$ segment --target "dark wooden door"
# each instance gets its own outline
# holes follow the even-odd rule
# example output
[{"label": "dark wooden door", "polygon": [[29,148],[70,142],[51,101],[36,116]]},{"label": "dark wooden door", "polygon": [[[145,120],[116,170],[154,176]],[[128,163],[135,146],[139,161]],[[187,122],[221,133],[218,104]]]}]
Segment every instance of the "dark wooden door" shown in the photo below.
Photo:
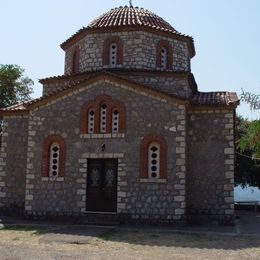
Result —
[{"label": "dark wooden door", "polygon": [[88,162],[87,188],[86,207],[87,211],[106,212],[117,212],[117,166],[118,164],[117,159],[89,159]]}]

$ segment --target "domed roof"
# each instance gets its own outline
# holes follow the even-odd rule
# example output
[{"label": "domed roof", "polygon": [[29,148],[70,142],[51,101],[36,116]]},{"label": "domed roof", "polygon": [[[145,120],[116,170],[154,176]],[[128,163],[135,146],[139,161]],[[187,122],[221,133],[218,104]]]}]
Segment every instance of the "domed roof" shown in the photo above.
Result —
[{"label": "domed roof", "polygon": [[121,7],[112,9],[108,12],[102,15],[93,21],[89,24],[88,28],[109,28],[113,27],[142,26],[148,27],[160,30],[179,34],[170,24],[160,17],[153,13],[149,11],[142,8],[124,6],[126,7]]},{"label": "domed roof", "polygon": [[171,36],[180,38],[187,42],[188,42],[190,51],[191,57],[195,56],[195,51],[194,47],[193,38],[189,36],[180,33],[176,30],[167,22],[163,19],[157,15],[149,11],[142,8],[136,7],[120,6],[122,7],[115,8],[93,20],[87,27],[84,27],[77,32],[64,42],[61,44],[61,48],[65,50],[70,47],[89,33],[97,30],[110,32],[111,29],[124,28],[141,28],[145,29],[145,28],[163,33],[170,34]]}]

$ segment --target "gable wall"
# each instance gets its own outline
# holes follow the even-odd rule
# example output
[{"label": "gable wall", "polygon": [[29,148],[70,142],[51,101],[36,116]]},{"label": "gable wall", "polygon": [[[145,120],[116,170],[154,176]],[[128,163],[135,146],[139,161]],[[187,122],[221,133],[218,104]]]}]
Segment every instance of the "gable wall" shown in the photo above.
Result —
[{"label": "gable wall", "polygon": [[[92,88],[79,92],[33,112],[30,117],[29,128],[33,134],[29,135],[26,209],[29,214],[35,212],[45,214],[79,214],[85,211],[85,203],[87,164],[87,158],[103,156],[100,148],[102,143],[106,144],[105,156],[120,157],[120,174],[118,190],[118,213],[138,218],[158,218],[168,220],[179,220],[184,218],[185,209],[185,111],[182,105],[170,105],[163,101],[129,91],[104,82]],[[88,139],[80,137],[80,108],[86,101],[95,99],[99,94],[105,94],[123,102],[126,108],[126,132],[124,138],[104,138]],[[166,183],[144,183],[140,181],[140,145],[144,136],[153,133],[159,133],[166,139],[168,146],[167,170],[168,176]],[[66,154],[65,179],[53,181],[41,178],[41,167],[42,147],[43,139],[51,134],[61,135],[65,139]]]}]

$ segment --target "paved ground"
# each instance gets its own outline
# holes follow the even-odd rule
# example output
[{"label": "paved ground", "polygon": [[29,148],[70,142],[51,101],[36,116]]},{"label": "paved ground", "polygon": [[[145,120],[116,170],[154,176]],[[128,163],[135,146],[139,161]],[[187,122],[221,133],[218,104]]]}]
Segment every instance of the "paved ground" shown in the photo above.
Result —
[{"label": "paved ground", "polygon": [[3,218],[2,230],[0,226],[0,260],[47,259],[139,259],[230,259],[260,259],[260,211],[259,214],[240,214],[240,218],[235,227],[203,226],[199,226],[180,228],[166,228],[133,226],[129,227],[96,227],[69,225],[57,223],[39,222],[34,223],[20,220],[20,221],[9,218]]}]

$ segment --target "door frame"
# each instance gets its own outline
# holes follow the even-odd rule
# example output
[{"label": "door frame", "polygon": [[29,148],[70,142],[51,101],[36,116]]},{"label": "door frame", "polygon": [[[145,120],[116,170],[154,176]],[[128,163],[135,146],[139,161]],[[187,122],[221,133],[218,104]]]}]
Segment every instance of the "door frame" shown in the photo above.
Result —
[{"label": "door frame", "polygon": [[[86,181],[86,212],[89,213],[94,213],[107,214],[107,213],[111,214],[115,214],[117,213],[118,197],[118,170],[119,166],[118,165],[119,163],[117,158],[88,158],[87,161],[88,168],[87,172]],[[116,168],[116,184],[115,182],[116,187],[114,187],[115,191],[115,198],[113,198],[113,204],[115,204],[115,210],[111,211],[106,211],[105,208],[102,210],[92,210],[88,209],[88,183],[89,171],[88,173],[90,162],[91,160],[95,160],[100,161],[101,165],[100,166],[101,170],[101,174],[105,174],[106,170],[106,162],[104,161],[114,161]],[[106,197],[101,197],[101,199],[104,199]],[[102,177],[105,178],[105,176]],[[104,179],[103,180],[104,182]]]},{"label": "door frame", "polygon": [[[78,160],[78,175],[75,181],[78,185],[77,186],[76,193],[81,197],[75,202],[77,208],[82,214],[87,213],[96,213],[92,211],[86,211],[86,205],[87,177],[88,159],[118,159],[118,167],[117,200],[117,212],[111,212],[111,214],[117,214],[125,211],[126,207],[125,199],[127,194],[121,192],[120,187],[125,188],[128,184],[125,168],[126,167],[125,154],[123,153],[114,153],[98,152],[96,153],[82,153]],[[95,212],[98,214],[104,214],[101,212]],[[105,215],[109,212],[104,212]]]}]

